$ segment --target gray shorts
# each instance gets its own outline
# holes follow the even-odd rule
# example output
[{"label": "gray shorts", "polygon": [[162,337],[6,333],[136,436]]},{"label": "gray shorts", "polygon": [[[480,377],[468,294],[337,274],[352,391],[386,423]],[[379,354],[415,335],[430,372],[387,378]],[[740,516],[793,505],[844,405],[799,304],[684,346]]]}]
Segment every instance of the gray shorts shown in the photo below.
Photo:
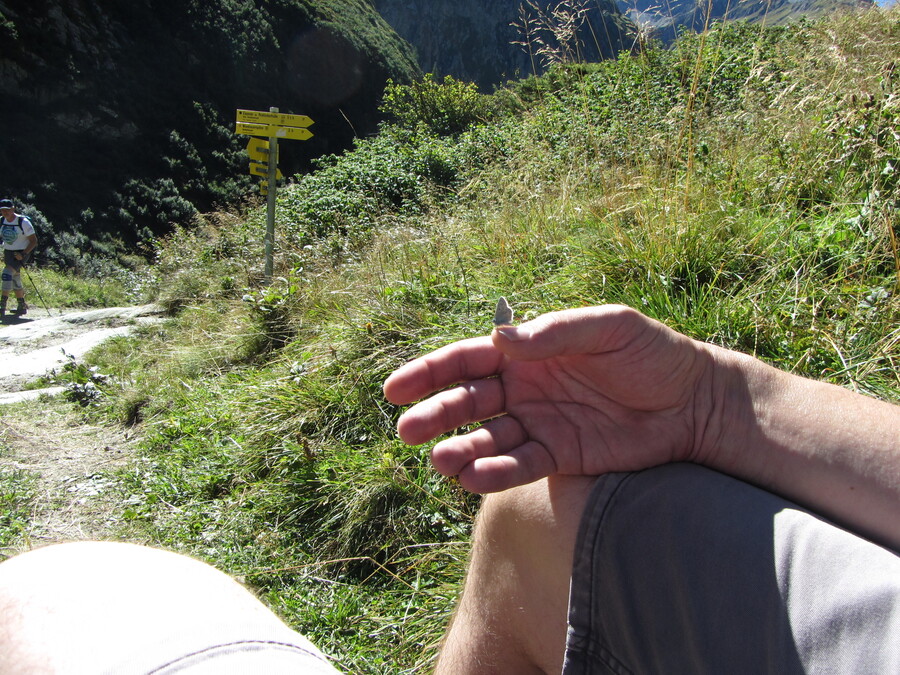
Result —
[{"label": "gray shorts", "polygon": [[137,647],[128,661],[97,668],[97,672],[106,675],[174,675],[181,673],[193,675],[220,675],[254,673],[269,675],[340,675],[324,655],[306,638],[278,621],[272,615],[271,620],[257,617],[248,621],[226,618],[217,625],[198,626],[187,633],[169,635],[152,642],[145,642]]},{"label": "gray shorts", "polygon": [[13,256],[18,253],[23,253],[23,251],[4,249],[4,268],[2,272],[2,290],[7,292],[13,290],[23,290],[24,286],[21,279],[21,270],[30,256],[30,254],[20,261]]},{"label": "gray shorts", "polygon": [[600,478],[587,504],[578,535],[570,594],[569,621],[564,673],[900,673],[900,556],[834,525],[773,494],[696,465],[673,464],[637,473],[611,474]]}]

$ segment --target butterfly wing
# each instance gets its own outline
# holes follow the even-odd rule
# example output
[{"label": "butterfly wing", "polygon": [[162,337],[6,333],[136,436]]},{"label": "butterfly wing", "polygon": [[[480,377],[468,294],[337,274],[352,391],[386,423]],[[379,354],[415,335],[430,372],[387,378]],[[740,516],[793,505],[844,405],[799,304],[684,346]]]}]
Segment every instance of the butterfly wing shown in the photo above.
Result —
[{"label": "butterfly wing", "polygon": [[504,326],[511,325],[513,320],[513,311],[506,298],[501,296],[498,300],[493,321],[495,326]]}]

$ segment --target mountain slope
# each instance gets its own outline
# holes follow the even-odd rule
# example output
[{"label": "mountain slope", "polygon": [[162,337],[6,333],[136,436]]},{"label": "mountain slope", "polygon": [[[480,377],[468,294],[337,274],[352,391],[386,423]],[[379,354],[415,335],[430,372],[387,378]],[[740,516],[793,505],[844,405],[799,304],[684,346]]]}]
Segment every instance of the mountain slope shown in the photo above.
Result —
[{"label": "mountain slope", "polygon": [[281,166],[286,176],[304,167],[311,157],[346,148],[354,136],[375,129],[377,104],[387,77],[403,81],[418,73],[411,50],[364,0],[271,0],[187,0],[175,3],[150,0],[98,3],[81,0],[6,0],[0,3],[0,19],[7,34],[0,53],[0,86],[5,93],[3,110],[4,147],[8,159],[0,170],[0,189],[37,207],[57,229],[72,229],[99,236],[103,232],[134,242],[143,235],[165,233],[172,222],[184,222],[195,211],[236,199],[251,186],[243,149],[248,139],[234,135],[235,108],[246,108],[307,114],[315,120],[314,138],[306,143],[282,143]]},{"label": "mountain slope", "polygon": [[[452,2],[429,0],[414,2],[407,0],[374,0],[374,6],[393,28],[416,49],[420,66],[425,71],[478,83],[482,89],[489,89],[507,79],[526,76],[539,69],[540,58],[532,60],[524,48],[514,43],[525,39],[513,24],[522,24],[520,9],[524,3],[520,0],[459,0]],[[630,44],[628,25],[612,2],[582,2],[586,9],[585,20],[577,34],[582,60],[595,61],[613,56]],[[540,0],[533,4],[548,16],[559,3]],[[535,7],[524,7],[534,20],[539,16]]]},{"label": "mountain slope", "polygon": [[765,2],[758,0],[667,0],[662,3],[652,0],[617,0],[618,8],[637,24],[651,28],[656,36],[667,42],[674,39],[679,28],[701,31],[710,23],[717,20],[745,20],[753,22],[764,22],[768,25],[776,25],[805,16],[812,18],[843,10],[874,5],[873,0],[770,0]]}]

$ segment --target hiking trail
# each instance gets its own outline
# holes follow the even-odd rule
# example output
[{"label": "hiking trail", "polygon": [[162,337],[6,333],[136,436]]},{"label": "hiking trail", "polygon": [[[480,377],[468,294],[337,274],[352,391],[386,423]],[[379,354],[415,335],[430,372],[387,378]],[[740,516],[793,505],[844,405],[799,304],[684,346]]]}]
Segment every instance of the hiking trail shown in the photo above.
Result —
[{"label": "hiking trail", "polygon": [[61,368],[71,357],[78,360],[93,347],[114,336],[127,334],[141,323],[160,320],[161,309],[152,305],[83,311],[63,311],[31,308],[26,316],[20,318],[7,316],[0,326],[0,472],[22,471],[36,478],[36,496],[28,528],[22,542],[14,544],[13,550],[0,549],[0,561],[7,555],[52,543],[103,537],[119,516],[108,508],[114,482],[110,470],[126,463],[132,455],[133,441],[127,430],[110,425],[96,425],[85,422],[78,410],[58,397],[64,388],[27,389],[28,385],[49,371]]}]

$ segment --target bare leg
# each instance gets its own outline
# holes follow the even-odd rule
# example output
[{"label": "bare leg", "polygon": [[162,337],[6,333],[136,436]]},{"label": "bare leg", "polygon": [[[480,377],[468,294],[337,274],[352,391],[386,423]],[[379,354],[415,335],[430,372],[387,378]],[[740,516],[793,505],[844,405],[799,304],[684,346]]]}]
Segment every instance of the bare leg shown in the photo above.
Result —
[{"label": "bare leg", "polygon": [[437,674],[556,673],[561,671],[565,645],[569,585],[575,542],[582,512],[595,478],[554,476],[548,479],[486,497],[476,523],[469,569],[460,603],[446,635],[436,669]]},{"label": "bare leg", "polygon": [[[105,672],[144,657],[149,647],[153,659],[170,647],[172,638],[200,640],[202,631],[236,627],[238,635],[252,632],[254,645],[304,639],[291,631],[246,589],[225,574],[197,560],[160,550],[122,543],[85,542],[44,547],[0,563],[0,673],[25,673],[32,674]],[[321,661],[308,672],[336,672]],[[183,652],[171,655],[172,659],[185,656]],[[209,644],[201,642],[196,649],[201,650]]]}]

